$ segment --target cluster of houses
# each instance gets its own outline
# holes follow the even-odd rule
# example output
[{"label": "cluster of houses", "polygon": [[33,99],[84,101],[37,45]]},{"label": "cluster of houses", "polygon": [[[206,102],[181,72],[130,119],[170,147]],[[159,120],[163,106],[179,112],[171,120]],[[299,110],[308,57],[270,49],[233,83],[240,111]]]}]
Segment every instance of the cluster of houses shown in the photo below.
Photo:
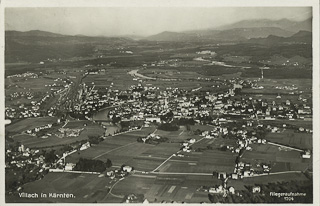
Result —
[{"label": "cluster of houses", "polygon": [[60,138],[69,137],[76,137],[80,135],[80,133],[85,129],[83,128],[74,129],[68,128],[60,128],[59,130],[60,132],[61,133],[56,135]]},{"label": "cluster of houses", "polygon": [[160,136],[153,133],[150,134],[146,137],[142,137],[141,139],[143,143],[146,143],[150,141],[151,140],[152,141],[153,140],[158,141],[162,138]]},{"label": "cluster of houses", "polygon": [[[11,105],[6,107],[5,112],[6,117],[12,119],[16,118],[20,119],[25,118],[45,116],[50,115],[48,116],[53,116],[54,113],[49,111],[40,111],[42,105],[46,103],[51,96],[58,94],[64,90],[60,89],[56,89],[56,87],[69,87],[71,83],[67,81],[57,77],[54,81],[59,81],[62,83],[54,83],[51,85],[44,85],[47,87],[53,87],[49,90],[52,92],[47,92],[43,91],[41,95],[45,95],[39,99],[39,92],[30,91],[30,89],[24,88],[27,91],[14,92],[6,95],[6,98],[13,100],[19,98],[24,98],[29,101],[24,101],[19,105]],[[39,78],[39,74],[31,73],[27,72],[27,73],[12,75],[6,78],[26,78],[25,80],[32,78]],[[15,87],[19,87],[16,84]]]},{"label": "cluster of houses", "polygon": [[120,168],[122,169],[119,169],[111,170],[106,173],[107,177],[109,177],[111,179],[119,178],[123,178],[128,175],[133,171],[133,167],[126,165],[125,165]]},{"label": "cluster of houses", "polygon": [[40,131],[43,130],[51,128],[53,125],[54,124],[47,124],[45,125],[36,127],[32,129],[27,130],[26,133],[31,135],[34,134],[35,134]]},{"label": "cluster of houses", "polygon": [[271,166],[267,164],[263,163],[255,165],[255,167],[251,166],[253,165],[249,163],[240,162],[235,165],[234,171],[230,176],[231,179],[239,179],[247,177],[253,176],[256,174],[269,174],[271,170]]},{"label": "cluster of houses", "polygon": [[84,83],[83,82],[80,89],[76,99],[73,102],[73,107],[69,110],[72,111],[72,112],[85,115],[89,117],[92,113],[93,112],[104,106],[108,103],[108,98],[109,94],[107,95],[100,95],[98,94],[98,90],[94,89],[95,85],[93,84],[92,88]]},{"label": "cluster of houses", "polygon": [[[38,149],[32,149],[28,148],[23,145],[19,145],[19,146],[16,150],[14,149],[7,149],[6,152],[6,168],[10,169],[15,168],[23,169],[25,173],[32,172],[36,172],[41,173],[50,168],[50,165],[46,164],[45,162],[45,158],[40,152]],[[25,169],[29,169],[29,171],[25,171]],[[33,167],[30,166],[33,165]]]},{"label": "cluster of houses", "polygon": [[30,72],[26,72],[26,73],[11,75],[10,75],[5,78],[38,78],[38,74]]},{"label": "cluster of houses", "polygon": [[[152,122],[162,122],[161,117],[167,115],[169,111],[173,113],[173,118],[192,118],[201,123],[201,120],[210,117],[212,114],[217,115],[244,115],[250,118],[254,118],[258,117],[267,119],[280,118],[292,119],[310,114],[311,108],[309,112],[306,104],[302,105],[294,105],[288,100],[283,104],[276,104],[275,101],[271,103],[261,99],[244,98],[238,99],[232,97],[235,95],[235,90],[243,88],[243,86],[250,87],[255,83],[248,80],[233,79],[217,81],[217,85],[223,84],[229,88],[227,92],[214,94],[210,94],[209,92],[192,95],[187,91],[179,88],[168,88],[164,91],[156,87],[148,86],[144,86],[140,83],[137,85],[133,85],[127,90],[120,91],[112,89],[112,84],[107,88],[107,93],[103,94],[94,89],[94,83],[92,87],[83,84],[79,92],[78,99],[71,110],[88,116],[103,107],[108,106],[113,106],[106,118],[107,119],[116,119],[133,121],[140,120],[146,120],[146,126]],[[220,118],[222,122],[225,119]]]},{"label": "cluster of houses", "polygon": [[182,146],[181,151],[185,152],[189,152],[187,153],[191,152],[191,145],[195,143],[197,141],[193,138],[192,138],[187,141],[183,143],[182,142]]}]

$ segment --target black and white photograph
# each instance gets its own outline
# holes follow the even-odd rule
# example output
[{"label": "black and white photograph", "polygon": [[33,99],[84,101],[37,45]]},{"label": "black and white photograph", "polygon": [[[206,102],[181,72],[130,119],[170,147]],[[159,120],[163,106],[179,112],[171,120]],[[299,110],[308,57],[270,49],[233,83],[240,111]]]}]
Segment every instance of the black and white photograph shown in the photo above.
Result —
[{"label": "black and white photograph", "polygon": [[158,203],[192,204],[211,203],[229,204],[242,203],[255,205],[270,204],[319,204],[319,108],[319,1],[298,1],[279,5],[274,1],[231,1],[227,4],[220,1],[138,1],[83,1],[61,4],[28,0],[31,4],[20,1],[5,1],[1,3],[1,89],[1,153],[2,181],[1,204],[22,203],[104,203],[108,204],[123,203],[149,204]]}]

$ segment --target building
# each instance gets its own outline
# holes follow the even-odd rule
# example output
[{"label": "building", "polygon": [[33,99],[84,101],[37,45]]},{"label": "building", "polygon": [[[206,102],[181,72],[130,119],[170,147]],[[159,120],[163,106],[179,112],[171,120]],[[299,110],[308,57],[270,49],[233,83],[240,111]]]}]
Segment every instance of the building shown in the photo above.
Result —
[{"label": "building", "polygon": [[260,193],[261,191],[261,187],[259,186],[255,186],[252,188],[252,192],[255,193]]},{"label": "building", "polygon": [[90,147],[90,143],[88,142],[84,144],[83,144],[80,149],[80,150],[84,150],[89,148]]},{"label": "building", "polygon": [[72,171],[75,166],[75,164],[73,163],[67,163],[65,166],[65,170],[70,171]]},{"label": "building", "polygon": [[226,179],[227,177],[227,176],[226,172],[219,172],[218,175],[218,179]]},{"label": "building", "polygon": [[121,169],[126,172],[131,172],[133,168],[130,166],[125,166]]},{"label": "building", "polygon": [[302,158],[306,159],[310,159],[311,157],[311,152],[310,151],[306,151],[302,154]]},{"label": "building", "polygon": [[147,117],[146,120],[148,122],[155,122],[160,123],[161,121],[160,117]]}]

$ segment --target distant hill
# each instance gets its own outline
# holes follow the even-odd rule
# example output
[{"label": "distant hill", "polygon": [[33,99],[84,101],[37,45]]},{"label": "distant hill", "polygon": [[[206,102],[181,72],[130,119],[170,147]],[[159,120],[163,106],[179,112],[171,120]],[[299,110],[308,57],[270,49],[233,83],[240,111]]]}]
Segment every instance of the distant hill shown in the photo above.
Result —
[{"label": "distant hill", "polygon": [[284,30],[280,28],[274,27],[261,27],[257,28],[238,28],[223,30],[199,30],[183,32],[167,32],[169,31],[164,32],[145,38],[145,40],[154,41],[191,41],[195,42],[200,41],[209,41],[230,42],[228,41],[238,42],[245,41],[252,38],[266,37],[270,35],[282,36],[286,37],[290,36],[295,33],[288,31]]},{"label": "distant hill", "polygon": [[289,20],[288,19],[272,20],[267,19],[249,20],[245,20],[241,21],[231,24],[223,26],[216,28],[219,30],[225,30],[237,28],[246,28],[267,27],[275,27],[295,33],[301,30],[310,31],[312,31],[312,19],[310,18],[303,21],[298,22]]},{"label": "distant hill", "polygon": [[120,37],[91,37],[79,35],[74,36],[58,34],[44,31],[35,30],[26,32],[14,31],[5,31],[5,60],[7,63],[14,62],[37,62],[45,60],[49,58],[52,59],[65,59],[75,57],[84,57],[91,56],[97,46],[108,48],[112,48],[117,47],[120,45],[129,44],[135,41],[128,38]]},{"label": "distant hill", "polygon": [[244,20],[231,24],[212,29],[196,30],[187,31],[183,32],[173,32],[167,31],[154,35],[144,38],[144,40],[155,41],[188,41],[197,42],[202,41],[229,42],[244,42],[250,39],[255,38],[266,38],[270,36],[269,41],[273,38],[275,42],[277,37],[290,37],[296,33],[300,31],[312,32],[312,19],[310,18],[303,21],[294,21],[286,19],[275,20],[265,19],[248,20]]},{"label": "distant hill", "polygon": [[311,44],[312,42],[312,33],[308,31],[300,31],[296,33],[289,37],[283,37],[272,35],[267,36],[269,37],[263,38],[253,38],[248,41],[249,43],[253,43],[260,44],[269,45],[283,43],[289,43],[294,44],[292,43],[299,44]]},{"label": "distant hill", "polygon": [[144,38],[144,40],[155,41],[197,41],[197,35],[195,34],[188,33],[176,32],[172,32],[166,31],[158,34],[154,35]]},{"label": "distant hill", "polygon": [[287,37],[292,35],[294,33],[275,27],[259,27],[255,28],[236,28],[222,31],[215,36],[216,39],[223,39],[227,40],[228,38],[237,37],[233,40],[240,40],[249,39],[253,38],[266,37],[270,35],[282,36]]},{"label": "distant hill", "polygon": [[65,35],[49,32],[37,30],[33,30],[24,32],[19,31],[9,30],[10,31],[6,31],[5,34],[8,37],[28,37],[32,36],[37,37],[64,37],[67,35]]}]

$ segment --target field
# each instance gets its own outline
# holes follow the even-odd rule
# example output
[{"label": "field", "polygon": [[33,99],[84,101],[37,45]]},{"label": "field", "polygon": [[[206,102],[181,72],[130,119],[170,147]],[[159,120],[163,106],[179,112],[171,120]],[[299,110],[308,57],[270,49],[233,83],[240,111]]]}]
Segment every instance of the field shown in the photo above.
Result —
[{"label": "field", "polygon": [[[46,136],[46,138],[44,138],[23,134],[16,135],[12,138],[16,141],[20,142],[27,147],[32,148],[39,148],[50,147],[67,145],[75,142],[88,139],[88,136],[101,136],[103,135],[105,130],[99,125],[97,124],[91,123],[87,121],[72,121],[74,122],[70,122],[64,127],[66,128],[75,129],[79,129],[84,128],[80,135],[75,137],[71,136],[61,138],[55,135],[56,134],[61,134],[58,130],[58,128],[52,128],[52,131],[49,132],[52,133],[52,136]],[[86,127],[83,127],[84,123],[88,123]]]},{"label": "field", "polygon": [[216,184],[221,184],[221,180],[214,179],[210,176],[190,176],[174,175],[176,176],[160,175],[156,176],[152,175],[145,176],[139,175],[133,175],[120,182],[113,190],[113,193],[117,195],[124,195],[130,193],[140,193],[144,194],[147,199],[151,202],[156,202],[158,203],[164,201],[170,202],[172,201],[192,203],[206,202],[209,203],[207,193],[197,191],[198,188],[202,186],[212,186]]},{"label": "field", "polygon": [[[123,201],[123,196],[130,194],[142,194],[151,202],[160,202],[164,200],[169,201],[182,201],[190,203],[209,202],[207,193],[197,191],[198,188],[202,186],[213,186],[221,183],[221,181],[211,177],[212,176],[185,176],[177,175],[173,176],[163,175],[144,175],[134,174],[117,183],[111,192],[114,195],[108,194],[108,188],[112,186],[115,182],[105,177],[99,177],[98,175],[88,174],[58,173],[49,173],[41,180],[24,185],[24,192],[31,193],[45,194],[54,193],[64,193],[73,194],[75,198],[37,198],[33,199],[21,198],[12,198],[16,202],[48,202],[77,203],[108,202],[119,203]],[[7,198],[7,201],[12,199]]]},{"label": "field", "polygon": [[[18,77],[6,78],[5,81],[6,106],[9,106],[23,104],[30,104],[31,101],[38,101],[48,92],[55,91],[63,88],[67,84],[61,80],[66,79],[63,75],[56,73],[52,74],[47,74],[41,75],[37,78],[25,77]],[[27,96],[23,96],[11,98],[10,95],[15,93],[32,93],[32,98],[27,100]],[[61,78],[55,82],[54,80],[58,78]],[[50,85],[56,85],[51,87]]]},{"label": "field", "polygon": [[302,127],[307,129],[311,129],[313,128],[313,124],[312,121],[308,120],[298,120],[300,119],[293,120],[283,119],[279,120],[278,119],[274,120],[271,120],[273,121],[267,120],[260,120],[262,123],[268,125],[268,124],[273,126],[282,127],[283,125],[284,124],[293,126],[297,128]]},{"label": "field", "polygon": [[197,140],[200,139],[200,136],[194,135],[192,131],[187,131],[187,130],[184,126],[180,126],[179,130],[175,131],[168,131],[158,130],[154,133],[156,134],[160,136],[160,137],[164,137],[168,138],[170,142],[180,142],[180,143],[189,139],[193,138]]},{"label": "field", "polygon": [[[312,103],[311,95],[312,95],[312,79],[283,79],[279,80],[273,79],[263,79],[258,81],[256,85],[264,87],[262,89],[244,88],[241,92],[255,99],[265,99],[269,101],[276,101],[277,103],[284,102],[289,99],[292,103],[299,103],[298,98],[300,96],[308,100],[308,104]],[[276,96],[281,94],[282,98],[278,99],[277,100]],[[294,94],[289,94],[292,93]]]},{"label": "field", "polygon": [[[226,172],[230,173],[233,172],[235,161],[237,155],[232,153],[228,151],[222,151],[218,149],[223,145],[221,145],[222,141],[219,139],[213,139],[215,140],[208,139],[204,139],[191,146],[193,150],[201,148],[205,150],[201,152],[192,152],[188,153],[183,151],[184,157],[173,157],[165,164],[160,168],[160,172],[188,173],[206,173],[210,174],[214,171],[221,172]],[[234,144],[234,142],[230,142],[228,145]],[[206,148],[210,145],[210,149]]]},{"label": "field", "polygon": [[303,171],[309,168],[312,168],[312,159],[303,159],[299,151],[294,151],[292,150],[288,151],[280,150],[279,147],[267,144],[262,144],[260,145],[252,145],[253,151],[245,151],[241,159],[243,162],[252,164],[253,168],[258,169],[260,168],[255,165],[263,163],[271,165],[271,172],[292,171]]},{"label": "field", "polygon": [[41,118],[29,118],[21,120],[15,123],[9,124],[11,125],[6,126],[6,130],[11,133],[20,133],[27,130],[37,128],[35,127],[43,126],[48,124],[52,124],[58,121],[56,117],[43,117]]},{"label": "field", "polygon": [[[257,184],[262,184],[275,183],[285,181],[293,181],[291,180],[300,181],[305,181],[309,180],[304,174],[300,173],[289,173],[285,174],[282,174],[268,175],[256,177],[251,177],[238,180],[231,179],[227,181],[229,186],[233,186],[236,190],[244,190],[247,188],[243,187],[246,185],[249,186],[253,186]],[[292,192],[290,191],[282,191],[285,192]]]},{"label": "field", "polygon": [[[69,203],[73,202],[86,203],[91,203],[97,200],[102,200],[107,195],[108,191],[108,187],[110,180],[104,177],[98,177],[98,175],[88,174],[57,173],[48,173],[42,180],[30,183],[24,184],[24,191],[30,193],[39,193],[39,198],[31,198],[32,199],[23,198],[16,197],[14,201],[21,202],[39,202],[39,200],[45,202],[60,202]],[[43,193],[43,194],[56,193],[63,193],[74,194],[75,198],[44,198],[40,198],[40,194]]]},{"label": "field", "polygon": [[[114,166],[121,166],[123,163],[134,167],[136,170],[150,172],[160,166],[155,172],[170,172],[179,173],[183,172],[190,173],[211,173],[214,171],[225,171],[230,173],[234,170],[235,159],[237,155],[227,151],[221,151],[219,148],[226,145],[235,145],[235,141],[218,139],[213,140],[205,139],[200,140],[200,137],[186,131],[181,127],[179,131],[168,132],[157,129],[155,133],[161,137],[165,137],[169,139],[169,142],[166,142],[155,145],[145,144],[137,142],[137,137],[141,136],[142,137],[152,132],[155,128],[145,128],[140,131],[131,132],[127,134],[122,134],[106,138],[103,142],[88,149],[71,155],[67,157],[67,162],[71,162],[76,163],[80,157],[105,161],[110,158]],[[163,162],[173,154],[176,154],[182,146],[181,143],[190,138],[194,138],[200,141],[192,145],[193,150],[200,148],[204,148],[205,150],[201,152],[181,152],[185,157],[171,157],[167,162],[162,165],[160,164]],[[210,149],[206,148],[210,145]]]},{"label": "field", "polygon": [[130,163],[130,160],[135,157],[138,156],[145,151],[155,146],[152,145],[139,143],[137,141],[138,136],[145,137],[155,129],[151,128],[147,128],[143,130],[131,132],[127,134],[122,134],[114,136],[108,136],[105,140],[101,142],[97,145],[94,145],[88,149],[77,153],[72,154],[72,155],[67,157],[67,162],[72,162],[76,163],[80,157],[81,158],[98,159],[104,161],[110,159],[114,165],[120,166],[125,163]]},{"label": "field", "polygon": [[302,133],[296,133],[292,130],[288,129],[280,133],[269,133],[266,135],[266,139],[272,142],[277,143],[278,143],[294,147],[302,149],[308,149],[312,150],[312,134]]},{"label": "field", "polygon": [[105,72],[101,72],[98,74],[90,74],[86,76],[83,80],[84,83],[89,86],[93,86],[93,82],[97,89],[98,88],[102,89],[109,88],[121,90],[127,89],[132,85],[136,84],[139,82],[133,80],[132,76],[128,74],[128,71],[130,71],[130,69],[123,69],[119,68],[115,69],[109,68],[105,68]]}]

